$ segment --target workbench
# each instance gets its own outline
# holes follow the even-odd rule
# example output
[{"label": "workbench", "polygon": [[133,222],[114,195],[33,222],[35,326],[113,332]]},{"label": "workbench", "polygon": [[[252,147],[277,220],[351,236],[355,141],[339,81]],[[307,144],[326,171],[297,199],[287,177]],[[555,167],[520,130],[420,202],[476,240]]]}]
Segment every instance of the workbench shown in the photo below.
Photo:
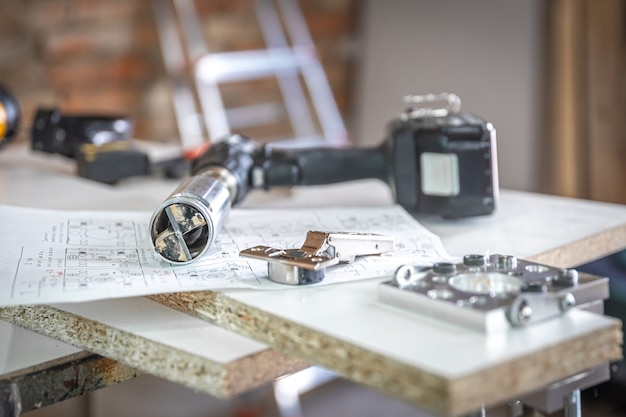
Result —
[{"label": "workbench", "polygon": [[[310,365],[319,365],[437,415],[460,415],[520,397],[555,382],[621,358],[621,324],[618,320],[577,309],[558,319],[492,336],[377,303],[376,286],[384,278],[320,287],[305,287],[266,292],[243,290],[171,294],[83,303],[7,308],[0,310],[0,318],[9,322],[0,325],[0,352],[9,350],[4,366],[0,354],[0,385],[21,389],[40,380],[40,370],[79,367],[87,371],[72,396],[147,372],[219,397],[233,396]],[[576,266],[626,248],[626,206],[504,190],[495,215],[450,222],[431,216],[417,219],[441,238],[450,255],[503,253],[560,267]],[[0,203],[52,209],[133,210],[153,211],[178,183],[161,178],[133,178],[111,187],[76,177],[72,162],[57,156],[33,154],[22,146],[13,145],[0,153]],[[241,207],[385,206],[394,203],[389,188],[381,182],[370,180],[323,186],[252,193]],[[53,337],[26,334],[39,340],[40,351],[30,355],[17,349],[23,330],[13,324]],[[34,408],[36,401],[31,405],[24,402],[23,410]],[[62,383],[52,378],[49,384]]]}]

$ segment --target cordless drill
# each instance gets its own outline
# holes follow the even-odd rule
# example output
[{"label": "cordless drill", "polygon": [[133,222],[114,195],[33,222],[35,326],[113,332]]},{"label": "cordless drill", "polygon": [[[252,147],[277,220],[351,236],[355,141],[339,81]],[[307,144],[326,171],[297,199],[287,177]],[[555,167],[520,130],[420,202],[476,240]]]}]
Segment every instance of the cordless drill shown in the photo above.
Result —
[{"label": "cordless drill", "polygon": [[[187,263],[199,257],[206,252],[226,219],[231,206],[241,201],[251,189],[290,186],[320,185],[367,178],[377,178],[390,185],[396,202],[412,213],[436,214],[449,219],[492,214],[496,207],[498,193],[495,130],[492,124],[472,114],[450,109],[411,107],[400,117],[390,122],[387,138],[379,146],[368,148],[353,147],[343,148],[320,147],[312,148],[284,147],[259,144],[242,135],[234,134],[213,145],[192,164],[192,175],[181,183],[153,214],[150,225],[150,232],[155,250],[168,262]],[[415,103],[426,96],[416,96]]]}]

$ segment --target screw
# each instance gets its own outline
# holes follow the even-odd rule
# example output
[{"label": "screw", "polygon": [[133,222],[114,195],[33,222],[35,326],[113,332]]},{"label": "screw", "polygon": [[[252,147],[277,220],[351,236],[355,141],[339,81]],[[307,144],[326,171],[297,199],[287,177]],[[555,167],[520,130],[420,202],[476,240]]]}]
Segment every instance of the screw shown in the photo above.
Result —
[{"label": "screw", "polygon": [[446,262],[438,262],[433,265],[433,272],[439,274],[451,274],[455,272],[456,270],[456,265],[452,263]]},{"label": "screw", "polygon": [[520,305],[518,309],[517,316],[517,321],[519,325],[523,325],[527,324],[530,320],[533,312],[531,307],[525,302],[527,301],[523,301]]},{"label": "screw", "polygon": [[576,305],[576,301],[574,296],[570,293],[567,293],[561,298],[560,303],[560,307],[563,312],[567,312],[568,311]]},{"label": "screw", "polygon": [[515,256],[507,255],[496,255],[496,261],[497,267],[501,269],[505,269],[509,270],[514,269],[517,267],[517,259]]},{"label": "screw", "polygon": [[487,261],[487,257],[483,255],[473,254],[469,254],[471,255],[465,255],[463,259],[463,263],[468,266],[483,266],[485,265]]}]

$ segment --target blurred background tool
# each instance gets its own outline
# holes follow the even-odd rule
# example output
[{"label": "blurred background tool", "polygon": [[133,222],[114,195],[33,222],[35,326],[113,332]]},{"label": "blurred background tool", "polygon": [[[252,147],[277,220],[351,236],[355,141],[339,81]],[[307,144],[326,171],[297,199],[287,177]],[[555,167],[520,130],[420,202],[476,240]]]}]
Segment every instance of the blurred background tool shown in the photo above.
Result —
[{"label": "blurred background tool", "polygon": [[91,114],[71,115],[63,114],[57,109],[39,109],[36,114],[32,129],[32,150],[62,155],[76,160],[79,176],[105,183],[112,184],[124,178],[136,175],[144,175],[148,172],[149,164],[148,157],[133,147],[131,140],[134,125],[128,117],[120,115],[99,115]]},{"label": "blurred background tool", "polygon": [[11,92],[2,86],[0,84],[0,146],[5,145],[16,133],[19,123],[21,115],[19,104]]},{"label": "blurred background tool", "polygon": [[39,109],[36,114],[32,130],[32,149],[49,153],[57,153],[74,159],[83,144],[89,144],[99,146],[116,142],[130,141],[133,131],[133,123],[127,116],[121,115],[89,114],[62,114],[60,110],[52,108],[53,109]]},{"label": "blurred background tool", "polygon": [[62,155],[76,160],[78,176],[109,184],[113,184],[128,177],[151,174],[161,170],[168,176],[180,177],[186,172],[189,166],[183,159],[178,148],[158,157],[147,142],[141,143],[132,139],[133,131],[133,123],[129,117],[122,115],[86,114],[63,114],[57,109],[38,109],[32,129],[32,150]]}]

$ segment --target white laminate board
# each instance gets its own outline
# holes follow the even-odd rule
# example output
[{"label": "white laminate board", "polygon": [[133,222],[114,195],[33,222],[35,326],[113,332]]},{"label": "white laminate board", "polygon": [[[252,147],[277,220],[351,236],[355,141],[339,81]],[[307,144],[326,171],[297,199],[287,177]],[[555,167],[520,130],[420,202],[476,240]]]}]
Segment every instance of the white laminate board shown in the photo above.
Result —
[{"label": "white laminate board", "polygon": [[10,370],[8,364],[8,358],[13,337],[13,326],[7,323],[0,321],[0,374],[12,371]]},{"label": "white laminate board", "polygon": [[288,291],[263,293],[250,291],[240,291],[227,294],[232,298],[243,303],[338,339],[398,360],[418,369],[430,371],[446,378],[455,379],[525,355],[531,354],[549,346],[611,325],[616,320],[586,312],[575,310],[560,318],[531,326],[488,335],[419,314],[402,310],[377,301],[377,280],[326,287],[305,288]]},{"label": "white laminate board", "polygon": [[[174,310],[142,297],[106,300],[86,303],[74,303],[54,304],[56,308],[111,327],[171,348],[184,351],[215,362],[226,364],[267,349],[267,346],[237,334],[188,315]],[[82,343],[88,344],[88,340]]]},{"label": "white laminate board", "polygon": [[49,337],[43,336],[31,331],[0,320],[0,376],[9,373],[30,367],[37,364],[58,359],[80,352],[82,350]]},{"label": "white laminate board", "polygon": [[[453,221],[447,221],[430,217],[426,219],[418,219],[430,230],[441,237],[445,247],[452,256],[462,256],[469,253],[488,254],[498,253],[526,257],[538,254],[593,235],[603,231],[626,223],[626,206],[585,200],[507,190],[502,190],[499,207],[494,215]],[[623,246],[626,247],[626,234],[623,238]]]}]

